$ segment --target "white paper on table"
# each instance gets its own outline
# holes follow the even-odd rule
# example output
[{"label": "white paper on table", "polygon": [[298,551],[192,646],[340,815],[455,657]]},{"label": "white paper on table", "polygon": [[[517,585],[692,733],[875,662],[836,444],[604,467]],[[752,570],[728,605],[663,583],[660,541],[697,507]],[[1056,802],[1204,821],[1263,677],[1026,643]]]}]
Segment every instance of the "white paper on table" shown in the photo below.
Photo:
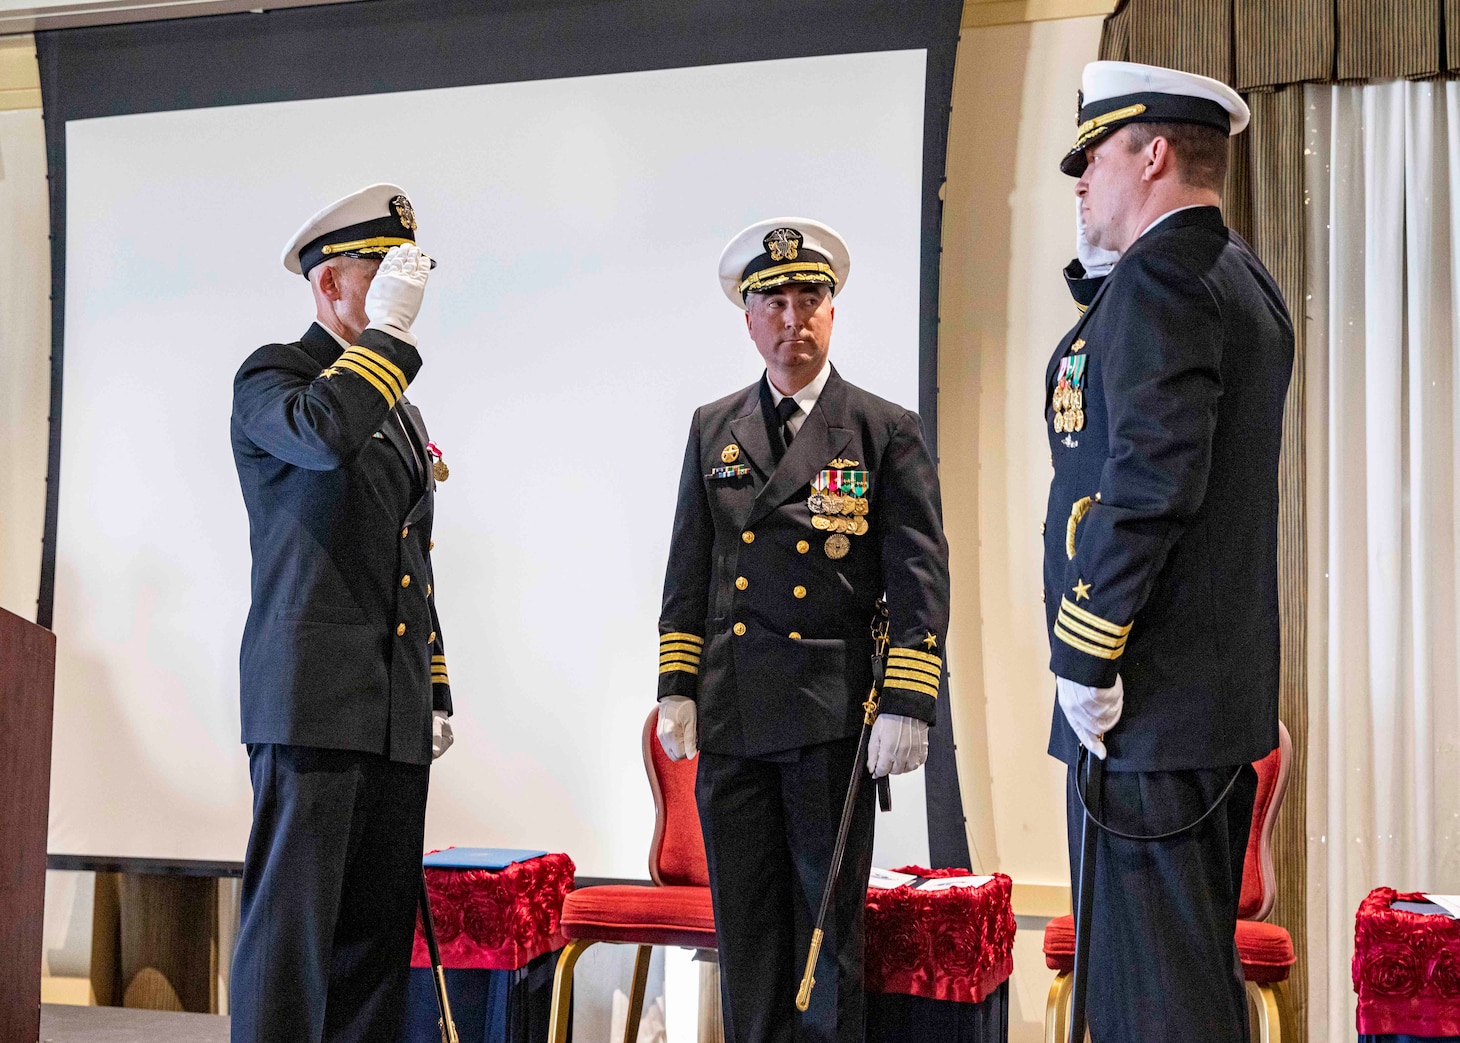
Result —
[{"label": "white paper on table", "polygon": [[1443,908],[1450,917],[1460,919],[1460,895],[1446,895],[1424,894],[1425,899]]},{"label": "white paper on table", "polygon": [[917,889],[921,891],[940,891],[955,888],[975,888],[980,887],[992,881],[993,876],[958,876],[927,880]]},{"label": "white paper on table", "polygon": [[873,867],[869,878],[868,887],[876,889],[891,889],[917,881],[919,877],[909,874]]}]

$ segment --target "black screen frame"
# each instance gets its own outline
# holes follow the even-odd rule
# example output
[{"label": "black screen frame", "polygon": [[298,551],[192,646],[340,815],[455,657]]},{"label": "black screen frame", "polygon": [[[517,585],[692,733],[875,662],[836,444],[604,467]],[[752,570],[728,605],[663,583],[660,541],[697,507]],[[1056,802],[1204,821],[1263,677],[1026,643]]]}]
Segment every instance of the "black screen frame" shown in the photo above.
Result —
[{"label": "black screen frame", "polygon": [[[53,617],[61,461],[66,255],[66,123],[95,117],[853,53],[916,49],[926,50],[920,252],[918,407],[929,449],[938,459],[937,343],[943,187],[952,85],[963,3],[959,0],[691,0],[360,0],[320,6],[47,31],[36,33],[49,173],[52,329],[48,472],[37,623],[50,628]],[[930,857],[934,867],[970,865],[945,681],[938,727],[931,730],[926,779]],[[85,868],[86,856],[52,855],[54,868]],[[198,864],[177,862],[177,872],[198,873]],[[154,873],[175,863],[148,859]]]}]

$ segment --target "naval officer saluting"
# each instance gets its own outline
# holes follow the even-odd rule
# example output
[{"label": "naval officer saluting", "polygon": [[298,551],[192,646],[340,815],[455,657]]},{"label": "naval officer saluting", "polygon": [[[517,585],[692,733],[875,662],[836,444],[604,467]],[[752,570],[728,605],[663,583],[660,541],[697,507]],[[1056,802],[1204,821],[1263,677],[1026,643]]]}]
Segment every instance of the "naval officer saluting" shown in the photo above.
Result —
[{"label": "naval officer saluting", "polygon": [[245,861],[239,938],[231,978],[232,1039],[237,1043],[395,1040],[401,1025],[419,889],[429,764],[451,744],[451,702],[430,557],[436,469],[420,413],[403,396],[422,364],[412,328],[433,262],[415,246],[416,214],[400,187],[377,183],[336,202],[311,218],[284,249],[283,265],[309,282],[318,318],[297,342],[263,346],[247,358],[235,377],[231,432],[233,451],[250,525],[252,598],[241,650],[242,739],[249,747],[254,818]]},{"label": "naval officer saluting", "polygon": [[828,360],[835,296],[846,282],[850,259],[844,241],[825,224],[801,218],[777,218],[750,227],[731,240],[720,260],[721,287],[739,309],[766,368],[757,382],[695,411],[680,480],[660,622],[659,739],[672,759],[699,754],[696,789],[717,924],[726,1037],[740,1043],[798,1040],[855,1043],[863,1038],[863,914],[873,839],[872,786],[862,786],[806,1013],[794,1010],[795,991],[828,872],[871,681],[871,621],[884,595],[890,612],[888,667],[866,767],[877,777],[912,770],[924,762],[942,671],[941,650],[948,622],[949,578],[937,475],[915,414],[845,382]]},{"label": "naval officer saluting", "polygon": [[1293,328],[1278,287],[1249,247],[1225,225],[1220,208],[1230,137],[1246,127],[1249,109],[1221,82],[1168,69],[1114,61],[1087,65],[1076,141],[1060,168],[1074,178],[1082,212],[1081,262],[1067,271],[1077,302],[1088,306],[1049,360],[1044,401],[1054,467],[1045,528],[1044,591],[1057,696],[1049,752],[1068,764],[1067,795],[1072,877],[1078,879],[1082,824],[1079,761],[1092,755],[1105,760],[1102,822],[1097,844],[1088,1004],[1089,1026],[1094,1043],[1245,1042],[1246,1002],[1234,945],[1235,922],[1256,783],[1251,763],[1275,748],[1278,738],[1277,472],[1284,402],[1293,360]]}]

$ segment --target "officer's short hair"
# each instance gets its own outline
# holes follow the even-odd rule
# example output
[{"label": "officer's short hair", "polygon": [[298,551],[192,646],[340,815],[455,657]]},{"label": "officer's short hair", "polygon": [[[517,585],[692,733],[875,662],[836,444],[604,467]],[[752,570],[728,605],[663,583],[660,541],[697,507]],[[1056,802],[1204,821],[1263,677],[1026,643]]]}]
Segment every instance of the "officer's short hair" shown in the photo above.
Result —
[{"label": "officer's short hair", "polygon": [[1212,190],[1221,193],[1224,188],[1228,166],[1229,138],[1227,133],[1212,127],[1194,123],[1175,122],[1171,123],[1134,123],[1127,126],[1129,151],[1137,153],[1157,137],[1165,138],[1176,157],[1176,167],[1182,181],[1192,187]]}]

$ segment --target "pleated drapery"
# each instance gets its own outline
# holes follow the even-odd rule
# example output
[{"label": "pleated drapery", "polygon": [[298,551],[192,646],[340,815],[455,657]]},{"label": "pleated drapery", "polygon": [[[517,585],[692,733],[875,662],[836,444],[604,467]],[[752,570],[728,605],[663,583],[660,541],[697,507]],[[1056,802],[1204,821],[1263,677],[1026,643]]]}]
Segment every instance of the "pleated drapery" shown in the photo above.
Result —
[{"label": "pleated drapery", "polygon": [[1460,341],[1460,84],[1398,82],[1365,86],[1311,86],[1306,89],[1308,295],[1308,543],[1311,553],[1310,722],[1315,740],[1310,756],[1308,949],[1312,971],[1309,1019],[1313,1039],[1348,1039],[1354,1034],[1354,997],[1349,976],[1355,909],[1375,886],[1448,893],[1460,891],[1460,599],[1460,481]]}]

